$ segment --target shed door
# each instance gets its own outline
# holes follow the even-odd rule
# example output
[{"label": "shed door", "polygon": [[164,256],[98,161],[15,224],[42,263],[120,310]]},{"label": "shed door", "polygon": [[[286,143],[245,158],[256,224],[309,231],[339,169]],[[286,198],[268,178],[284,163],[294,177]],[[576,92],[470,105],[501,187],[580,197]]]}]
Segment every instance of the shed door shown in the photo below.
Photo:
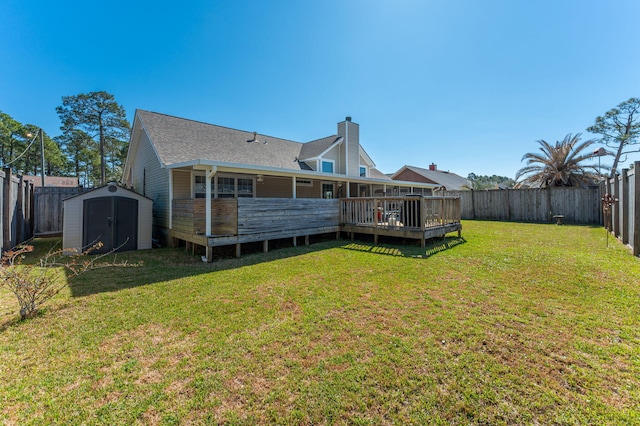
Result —
[{"label": "shed door", "polygon": [[105,253],[115,248],[119,251],[135,250],[137,246],[137,222],[138,200],[122,197],[100,197],[84,200],[83,208],[84,212],[83,241],[83,246],[88,247],[100,241],[104,246],[92,253]]}]

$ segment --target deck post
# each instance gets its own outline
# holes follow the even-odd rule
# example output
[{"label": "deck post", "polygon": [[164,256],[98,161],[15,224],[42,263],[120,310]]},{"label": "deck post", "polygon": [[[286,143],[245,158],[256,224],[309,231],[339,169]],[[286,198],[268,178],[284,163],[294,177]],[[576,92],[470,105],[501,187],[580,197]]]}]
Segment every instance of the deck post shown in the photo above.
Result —
[{"label": "deck post", "polygon": [[310,239],[309,235],[306,235],[305,238],[305,246],[308,246],[310,243]]},{"label": "deck post", "polygon": [[267,253],[269,249],[268,246],[268,240],[264,240],[263,243],[263,252],[266,253]]},{"label": "deck post", "polygon": [[295,235],[292,240],[293,246],[296,247],[297,247],[297,238]]},{"label": "deck post", "polygon": [[241,243],[236,243],[236,258],[240,258],[241,256]]},{"label": "deck post", "polygon": [[207,245],[206,250],[206,259],[208,263],[211,263],[213,260],[213,247]]}]

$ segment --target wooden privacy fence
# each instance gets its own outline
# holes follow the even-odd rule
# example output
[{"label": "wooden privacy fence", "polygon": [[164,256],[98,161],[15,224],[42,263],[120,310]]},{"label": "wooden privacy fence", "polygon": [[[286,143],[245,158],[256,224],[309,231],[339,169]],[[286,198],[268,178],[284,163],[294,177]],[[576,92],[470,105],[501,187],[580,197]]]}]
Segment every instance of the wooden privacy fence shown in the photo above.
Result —
[{"label": "wooden privacy fence", "polygon": [[633,170],[623,169],[621,174],[612,179],[607,179],[605,186],[605,192],[611,194],[617,200],[611,208],[611,213],[607,215],[605,222],[605,226],[618,238],[625,244],[630,246],[634,256],[639,256],[640,250],[640,161],[635,161]]},{"label": "wooden privacy fence", "polygon": [[562,215],[566,223],[597,224],[602,224],[602,212],[600,207],[601,191],[600,187],[590,187],[588,188],[559,188],[537,189],[488,190],[464,191],[446,191],[446,195],[454,195],[460,197],[462,219],[498,220],[503,221],[541,222],[551,222],[554,215]]},{"label": "wooden privacy fence", "polygon": [[63,201],[68,198],[89,190],[81,187],[36,187],[34,193],[34,211],[35,215],[34,226],[34,233],[36,236],[61,235],[63,231]]},{"label": "wooden privacy fence", "polygon": [[0,220],[2,224],[0,231],[2,244],[0,247],[1,251],[9,250],[32,236],[33,222],[33,183],[25,180],[20,176],[11,175],[11,168],[4,168],[0,173],[0,181],[2,184],[2,189],[0,192]]}]

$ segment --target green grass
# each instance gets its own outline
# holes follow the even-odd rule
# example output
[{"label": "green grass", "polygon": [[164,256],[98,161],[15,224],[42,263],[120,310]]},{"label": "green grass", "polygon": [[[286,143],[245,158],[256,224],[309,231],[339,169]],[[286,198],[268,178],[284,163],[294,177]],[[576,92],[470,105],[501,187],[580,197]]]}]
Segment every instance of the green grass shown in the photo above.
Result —
[{"label": "green grass", "polygon": [[603,228],[469,221],[463,223],[463,240],[449,238],[422,249],[415,245],[375,245],[360,241],[329,241],[306,247],[289,248],[206,264],[178,249],[163,249],[118,256],[145,263],[142,267],[92,271],[75,282],[70,291],[55,298],[39,317],[22,322],[15,321],[17,306],[3,288],[0,292],[0,422],[14,424],[373,424],[640,424],[640,264],[620,242],[610,239],[606,248]]}]

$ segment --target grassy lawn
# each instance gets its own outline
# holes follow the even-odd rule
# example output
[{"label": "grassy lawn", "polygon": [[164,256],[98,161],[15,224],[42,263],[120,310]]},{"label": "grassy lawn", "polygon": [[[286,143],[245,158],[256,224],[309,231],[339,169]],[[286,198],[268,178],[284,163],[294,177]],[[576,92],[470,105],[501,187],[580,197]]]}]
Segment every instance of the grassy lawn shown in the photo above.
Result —
[{"label": "grassy lawn", "polygon": [[463,224],[463,240],[451,238],[428,247],[374,244],[361,241],[332,241],[206,264],[178,249],[161,249],[118,257],[145,261],[142,267],[92,271],[75,282],[72,288],[52,301],[40,316],[23,322],[15,322],[17,306],[5,289],[0,289],[0,421],[9,424],[344,424],[549,424],[640,424],[640,261],[615,239],[605,246],[605,230],[593,227],[468,221]]}]

